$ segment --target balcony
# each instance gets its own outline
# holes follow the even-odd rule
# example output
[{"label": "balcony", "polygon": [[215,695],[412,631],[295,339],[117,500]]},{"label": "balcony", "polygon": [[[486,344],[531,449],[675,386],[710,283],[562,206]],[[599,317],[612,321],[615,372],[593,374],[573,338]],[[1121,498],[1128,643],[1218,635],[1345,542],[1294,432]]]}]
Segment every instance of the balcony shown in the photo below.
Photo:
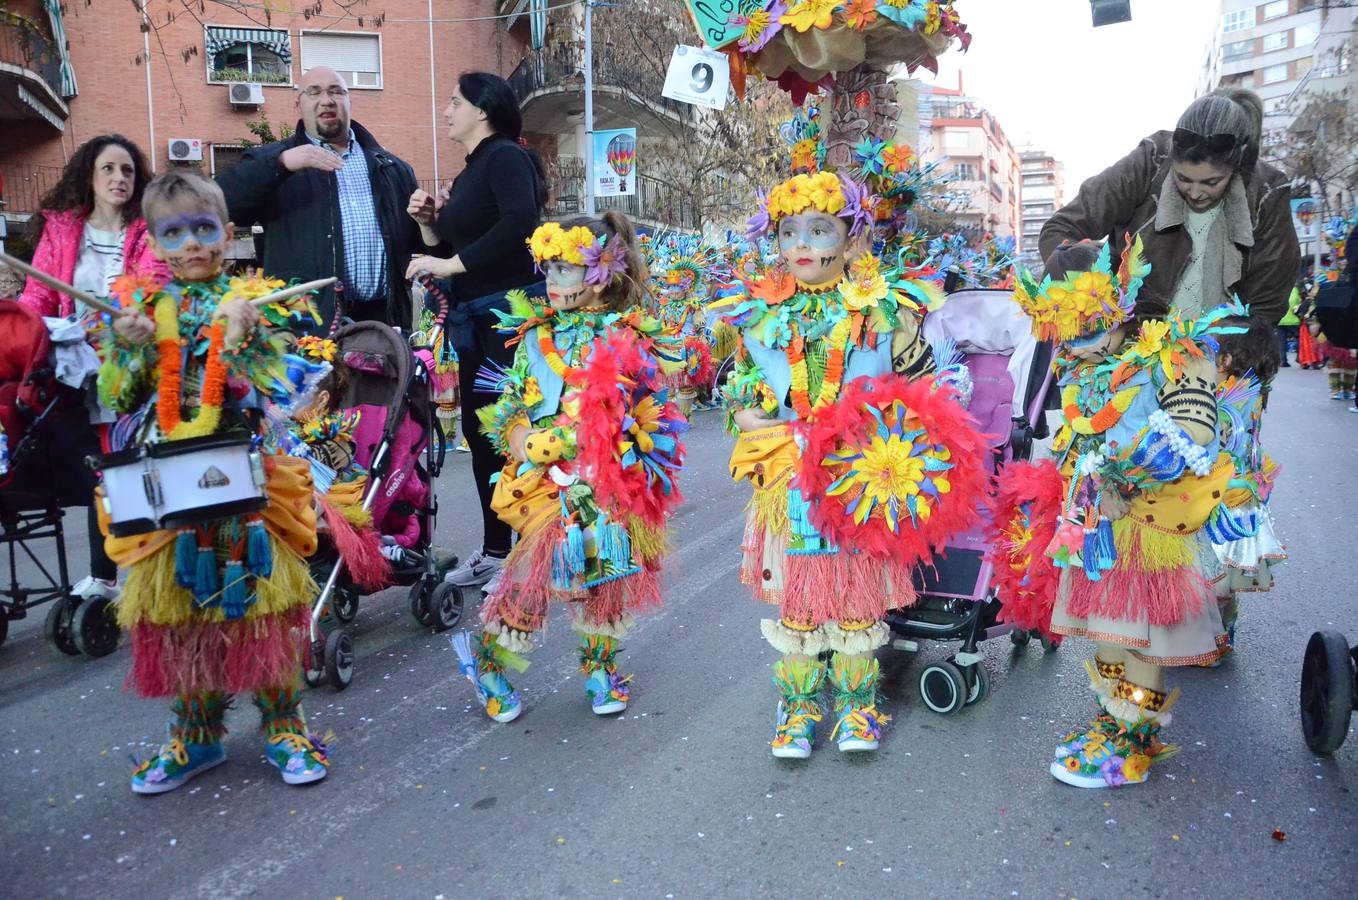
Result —
[{"label": "balcony", "polygon": [[44,121],[58,131],[64,130],[64,122],[69,116],[69,109],[63,97],[62,55],[52,39],[33,19],[0,9],[0,120],[18,121],[27,120]]},{"label": "balcony", "polygon": [[0,214],[25,218],[39,210],[41,198],[58,183],[63,171],[62,167],[37,165],[3,164],[0,168]]}]

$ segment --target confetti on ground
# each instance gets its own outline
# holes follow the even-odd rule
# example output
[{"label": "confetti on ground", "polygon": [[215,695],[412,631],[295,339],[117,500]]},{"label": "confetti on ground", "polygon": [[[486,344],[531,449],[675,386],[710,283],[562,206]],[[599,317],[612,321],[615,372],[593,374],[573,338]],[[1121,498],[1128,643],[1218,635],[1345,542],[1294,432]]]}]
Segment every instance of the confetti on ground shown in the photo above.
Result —
[{"label": "confetti on ground", "polygon": [[1287,834],[1279,828],[1275,828],[1272,833],[1272,837],[1275,841],[1284,842],[1287,838]]}]

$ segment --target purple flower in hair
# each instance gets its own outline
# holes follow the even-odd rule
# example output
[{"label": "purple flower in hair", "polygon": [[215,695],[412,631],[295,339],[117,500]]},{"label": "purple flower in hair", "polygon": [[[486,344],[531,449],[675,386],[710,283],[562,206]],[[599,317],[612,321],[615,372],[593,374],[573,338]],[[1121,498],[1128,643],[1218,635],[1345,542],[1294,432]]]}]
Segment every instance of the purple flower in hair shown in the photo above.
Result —
[{"label": "purple flower in hair", "polygon": [[846,201],[845,206],[838,212],[838,216],[849,220],[850,234],[857,234],[866,228],[870,227],[873,221],[876,198],[871,195],[866,187],[850,178],[840,175],[841,189]]},{"label": "purple flower in hair", "polygon": [[586,267],[586,282],[595,285],[608,285],[615,275],[624,274],[627,267],[624,253],[619,253],[608,246],[608,235],[600,235],[591,246],[580,248]]},{"label": "purple flower in hair", "polygon": [[768,233],[772,225],[768,210],[768,192],[761,188],[757,190],[758,213],[748,219],[745,234],[747,240],[755,241],[761,236]]}]

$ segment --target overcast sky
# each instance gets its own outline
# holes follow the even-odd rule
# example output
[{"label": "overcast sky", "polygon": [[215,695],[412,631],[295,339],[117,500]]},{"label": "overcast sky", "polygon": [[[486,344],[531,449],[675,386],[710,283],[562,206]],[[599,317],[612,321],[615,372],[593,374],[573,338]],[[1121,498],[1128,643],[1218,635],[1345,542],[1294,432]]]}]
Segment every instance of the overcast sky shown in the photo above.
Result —
[{"label": "overcast sky", "polygon": [[993,113],[1014,145],[1029,143],[1049,151],[1065,164],[1066,196],[1071,198],[1080,183],[1131,151],[1140,138],[1158,129],[1171,129],[1192,97],[1220,7],[1218,0],[1131,0],[1132,21],[1094,29],[1089,0],[957,0],[956,9],[975,37],[966,55],[952,49],[941,59],[939,76],[917,71],[914,77],[946,87],[956,87],[960,69],[965,90]]}]

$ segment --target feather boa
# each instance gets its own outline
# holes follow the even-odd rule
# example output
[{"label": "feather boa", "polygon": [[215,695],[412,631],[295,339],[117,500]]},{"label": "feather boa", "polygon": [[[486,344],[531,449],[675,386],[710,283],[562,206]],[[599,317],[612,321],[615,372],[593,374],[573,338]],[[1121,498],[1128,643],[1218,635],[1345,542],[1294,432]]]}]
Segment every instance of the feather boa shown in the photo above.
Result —
[{"label": "feather boa", "polygon": [[974,524],[989,483],[983,456],[991,451],[970,415],[959,404],[951,387],[936,387],[931,379],[909,382],[899,376],[887,375],[872,379],[859,379],[846,387],[837,403],[818,411],[814,419],[793,425],[804,447],[794,485],[812,501],[808,515],[819,533],[839,546],[908,566],[929,559],[947,540]]},{"label": "feather boa", "polygon": [[1017,628],[1038,631],[1051,637],[1049,630],[1059,577],[1057,569],[1045,551],[1055,536],[1063,502],[1063,481],[1053,460],[1037,462],[1014,462],[1002,468],[990,506],[990,518],[987,529],[988,561],[993,565],[996,593],[1002,605],[998,621],[1013,623]]},{"label": "feather boa", "polygon": [[576,416],[577,466],[594,491],[595,499],[614,521],[626,521],[631,515],[652,526],[661,526],[683,500],[674,476],[682,466],[685,450],[678,437],[689,428],[665,390],[656,390],[657,364],[646,344],[629,331],[615,329],[596,341],[585,365],[571,372],[563,408]]}]

